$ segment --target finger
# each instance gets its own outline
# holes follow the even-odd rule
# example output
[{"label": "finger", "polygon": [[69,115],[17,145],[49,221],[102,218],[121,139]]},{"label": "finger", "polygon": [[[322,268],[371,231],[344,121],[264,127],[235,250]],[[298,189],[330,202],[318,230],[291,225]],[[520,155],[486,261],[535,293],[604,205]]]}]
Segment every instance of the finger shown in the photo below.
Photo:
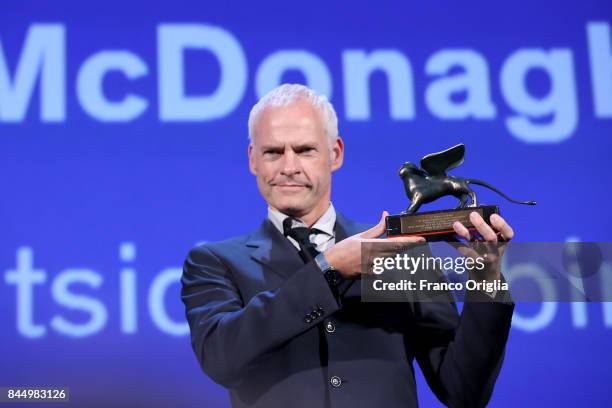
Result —
[{"label": "finger", "polygon": [[494,261],[493,260],[497,259],[498,255],[498,250],[499,242],[489,242],[485,241],[483,242],[474,242],[470,243],[470,247],[481,257],[485,257],[488,262]]},{"label": "finger", "polygon": [[371,228],[361,233],[359,237],[366,238],[375,238],[380,236],[386,232],[386,218],[388,215],[388,211],[383,211],[381,218],[378,224]]},{"label": "finger", "polygon": [[471,212],[469,216],[470,220],[477,230],[486,241],[491,242],[497,242],[497,236],[495,232],[484,220],[477,212]]},{"label": "finger", "polygon": [[401,236],[399,237],[395,237],[380,239],[382,238],[374,239],[361,239],[362,243],[374,244],[367,247],[374,248],[378,252],[387,256],[391,256],[405,251],[416,245],[421,245],[426,242],[424,238],[416,236]]},{"label": "finger", "polygon": [[408,243],[421,243],[426,241],[424,237],[420,236],[398,236],[394,237],[390,237],[385,239],[385,241],[395,242]]},{"label": "finger", "polygon": [[419,236],[393,236],[393,237],[374,239],[364,239],[360,242],[367,243],[384,244],[388,244],[389,247],[400,248],[407,244],[418,243],[422,243],[426,242],[426,238]]},{"label": "finger", "polygon": [[416,245],[420,245],[425,242],[425,238],[418,236],[399,236],[381,239],[372,240],[377,242],[376,247],[380,252],[386,256],[393,256],[399,253],[403,253]]},{"label": "finger", "polygon": [[453,224],[453,228],[456,234],[460,236],[466,240],[466,241],[470,241],[470,239],[471,239],[469,230],[460,222],[456,220]]},{"label": "finger", "polygon": [[490,220],[495,229],[500,232],[503,238],[507,241],[511,240],[514,236],[514,232],[511,226],[498,214],[491,214]]},{"label": "finger", "polygon": [[458,240],[454,238],[453,237],[452,242],[449,242],[453,247],[465,257],[468,258],[477,258],[479,255],[471,246]]},{"label": "finger", "polygon": [[461,245],[456,247],[457,251],[460,252],[463,257],[468,258],[476,259],[480,257],[478,253],[468,246]]}]

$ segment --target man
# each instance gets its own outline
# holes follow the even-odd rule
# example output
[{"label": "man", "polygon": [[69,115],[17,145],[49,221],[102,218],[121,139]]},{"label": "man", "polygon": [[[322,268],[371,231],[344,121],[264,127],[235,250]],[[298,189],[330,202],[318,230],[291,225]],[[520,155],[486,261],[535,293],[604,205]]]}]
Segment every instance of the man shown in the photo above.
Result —
[{"label": "man", "polygon": [[[192,249],[184,264],[182,297],[191,330],[192,346],[203,369],[213,380],[227,388],[233,407],[417,407],[416,387],[412,362],[416,358],[431,388],[441,401],[450,406],[483,406],[488,400],[500,368],[513,310],[512,302],[465,303],[460,320],[454,303],[361,303],[359,283],[355,284],[361,273],[361,242],[374,240],[384,234],[385,211],[376,226],[370,228],[346,219],[330,204],[331,174],[343,165],[344,143],[338,135],[336,114],[326,98],[301,85],[282,85],[264,96],[252,109],[249,120],[250,145],[248,150],[250,170],[256,177],[260,192],[268,204],[268,216],[259,229],[251,234],[221,242],[209,243]],[[485,240],[495,243],[499,234],[507,241],[514,235],[511,228],[500,216],[492,217],[493,230],[474,212],[471,220]],[[471,239],[465,226],[455,223],[456,234]],[[403,242],[424,242],[422,237],[393,238]]]}]

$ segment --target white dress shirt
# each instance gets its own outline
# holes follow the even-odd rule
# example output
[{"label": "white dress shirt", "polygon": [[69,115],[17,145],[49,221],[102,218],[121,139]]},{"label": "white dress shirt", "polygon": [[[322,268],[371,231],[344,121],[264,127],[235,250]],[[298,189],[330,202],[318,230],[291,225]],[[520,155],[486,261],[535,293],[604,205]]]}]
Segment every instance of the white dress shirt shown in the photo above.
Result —
[{"label": "white dress shirt", "polygon": [[[317,250],[321,253],[330,248],[335,244],[335,237],[334,228],[336,220],[336,213],[331,201],[328,208],[323,214],[315,223],[311,228],[318,230],[310,235],[309,240],[315,245]],[[283,222],[289,216],[285,214],[268,207],[268,218],[277,229],[284,235]],[[301,219],[294,219],[293,222],[292,227],[308,227]],[[299,244],[292,237],[287,237],[292,244],[299,250]]]}]

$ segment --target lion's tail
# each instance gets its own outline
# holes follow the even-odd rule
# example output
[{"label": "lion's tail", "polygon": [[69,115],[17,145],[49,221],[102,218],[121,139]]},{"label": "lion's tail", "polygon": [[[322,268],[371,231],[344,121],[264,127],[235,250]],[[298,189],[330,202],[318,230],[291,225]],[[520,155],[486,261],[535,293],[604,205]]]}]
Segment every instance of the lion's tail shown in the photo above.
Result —
[{"label": "lion's tail", "polygon": [[474,184],[482,186],[487,188],[497,193],[509,201],[514,203],[528,205],[536,205],[536,201],[518,201],[513,199],[509,197],[499,190],[493,186],[481,180],[475,179],[465,179],[465,181],[469,184]]}]

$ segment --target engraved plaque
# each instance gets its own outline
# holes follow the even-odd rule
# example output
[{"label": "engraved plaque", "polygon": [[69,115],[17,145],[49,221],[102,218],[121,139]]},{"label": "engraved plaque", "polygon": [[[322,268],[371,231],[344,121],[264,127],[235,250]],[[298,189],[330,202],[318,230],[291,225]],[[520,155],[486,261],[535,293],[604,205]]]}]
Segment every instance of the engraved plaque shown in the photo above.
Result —
[{"label": "engraved plaque", "polygon": [[459,221],[469,229],[475,228],[469,219],[470,212],[478,212],[486,222],[490,224],[490,216],[495,213],[499,214],[499,207],[494,205],[476,207],[451,210],[443,210],[426,212],[411,214],[404,214],[388,216],[386,221],[387,233],[388,236],[413,235],[430,236],[430,238],[441,237],[455,233],[452,226],[455,221]]}]

